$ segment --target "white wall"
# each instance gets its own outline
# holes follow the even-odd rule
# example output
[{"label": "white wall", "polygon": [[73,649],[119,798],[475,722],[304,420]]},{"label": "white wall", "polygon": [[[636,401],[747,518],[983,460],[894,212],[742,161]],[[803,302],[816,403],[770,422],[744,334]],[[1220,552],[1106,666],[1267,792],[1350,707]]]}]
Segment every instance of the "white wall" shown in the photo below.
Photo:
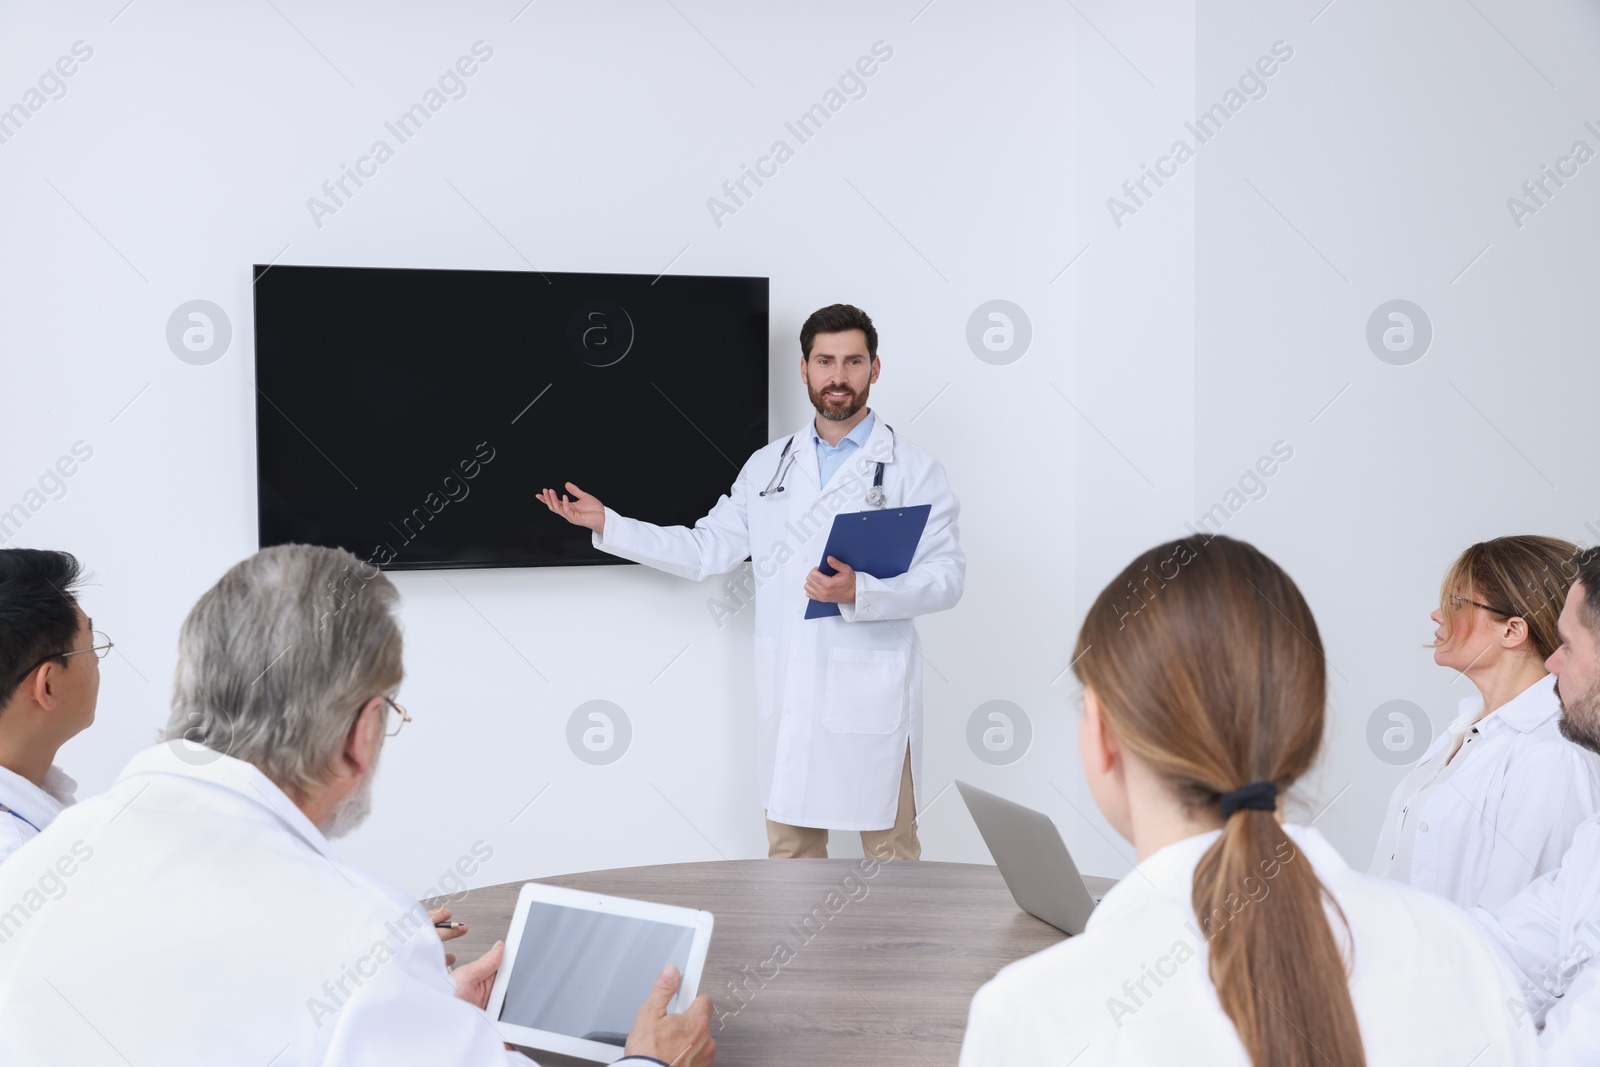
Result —
[{"label": "white wall", "polygon": [[[1163,5],[912,2],[771,9],[701,2],[318,6],[298,0],[231,6],[112,0],[79,12],[35,2],[0,9],[0,107],[9,106],[80,39],[94,54],[0,149],[0,190],[10,205],[0,265],[0,343],[9,400],[0,431],[0,509],[22,500],[49,464],[82,439],[95,453],[10,543],[72,549],[95,571],[84,603],[119,646],[105,666],[99,723],[62,753],[89,793],[101,789],[164,720],[178,623],[197,595],[254,546],[250,262],[770,275],[773,433],[788,432],[808,411],[793,370],[799,321],[834,299],[864,305],[881,326],[884,375],[873,402],[903,433],[940,455],[963,502],[968,592],[956,611],[926,619],[928,859],[988,858],[948,782],[958,775],[1049,810],[1090,872],[1123,874],[1129,855],[1094,812],[1077,772],[1070,651],[1083,608],[1129,557],[1207,511],[1279,439],[1295,454],[1225,529],[1258,542],[1297,576],[1318,614],[1333,670],[1329,757],[1303,799],[1347,856],[1364,864],[1395,769],[1368,748],[1367,719],[1387,699],[1415,700],[1440,729],[1463,691],[1421,649],[1440,572],[1462,546],[1493,534],[1536,530],[1586,540],[1597,522],[1579,397],[1596,383],[1588,317],[1600,183],[1589,165],[1519,230],[1504,200],[1587,133],[1597,16],[1577,0],[1524,9],[1505,3]],[[638,568],[401,574],[410,671],[403,697],[418,719],[386,752],[372,820],[346,844],[349,856],[421,894],[480,838],[495,849],[472,883],[610,866],[764,855],[750,721],[749,615],[717,628],[706,605],[723,583],[692,585]],[[880,39],[894,58],[736,214],[714,224],[707,202]],[[319,228],[305,205],[479,39],[495,53],[427,126]],[[1114,222],[1106,205],[1279,39],[1295,50],[1266,86],[1134,213]],[[1368,314],[1393,297],[1420,303],[1436,328],[1432,349],[1409,367],[1380,363],[1364,341]],[[592,698],[625,708],[635,736],[620,762],[593,768],[568,751],[566,717]],[[164,338],[172,310],[197,297],[219,303],[234,326],[230,350],[206,367],[179,361]],[[968,316],[995,298],[1026,310],[1032,347],[1006,366],[980,361],[967,344]],[[973,711],[997,699],[1022,708],[1034,738],[1014,764],[984,763],[967,742]]]},{"label": "white wall", "polygon": [[[1106,583],[1140,550],[1181,533],[1193,487],[1195,202],[1192,180],[1172,180],[1118,228],[1105,204],[1157,149],[1164,149],[1193,106],[1195,10],[1187,1],[1142,8],[1107,2],[1082,6],[1078,21],[1079,151],[1074,201],[1078,227],[1076,262],[1058,284],[1074,283],[1077,296],[1076,397],[1061,413],[1074,434],[1079,491],[1075,511],[1074,599],[1067,615],[1070,639],[1050,652],[1058,671],[1070,662],[1078,621]],[[1062,829],[1082,868],[1119,877],[1132,866],[1133,851],[1099,816],[1078,768],[1076,725],[1081,690],[1070,672],[1053,686],[1060,738],[1031,776],[1049,771],[1048,789],[1035,791],[1036,799]]]},{"label": "white wall", "polygon": [[[1506,534],[1541,533],[1592,545],[1600,510],[1587,399],[1600,384],[1593,339],[1594,235],[1600,231],[1600,163],[1591,162],[1519,229],[1506,202],[1579,139],[1600,152],[1596,88],[1600,13],[1585,3],[1430,2],[1380,5],[1319,0],[1290,7],[1260,2],[1212,6],[1198,26],[1198,107],[1208,106],[1277,40],[1295,49],[1262,98],[1243,107],[1198,159],[1197,213],[1195,515],[1215,502],[1276,439],[1290,443],[1295,455],[1225,529],[1260,544],[1297,578],[1317,615],[1328,657],[1332,715],[1325,767],[1303,796],[1321,827],[1350,860],[1366,865],[1390,791],[1404,773],[1368,742],[1368,723],[1381,704],[1406,699],[1425,711],[1433,732],[1443,731],[1472,685],[1430,659],[1431,621],[1445,567],[1471,542]],[[1432,347],[1409,366],[1381,362],[1365,342],[1372,311],[1395,298],[1419,304],[1433,324]]]},{"label": "white wall", "polygon": [[[1058,713],[1060,652],[1071,640],[1072,439],[1051,381],[1071,392],[1071,277],[1050,284],[1074,249],[1071,24],[1060,13],[954,4],[807,5],[783,11],[713,3],[379,5],[333,8],[291,0],[220,7],[144,0],[75,12],[41,3],[0,10],[0,100],[7,106],[79,39],[94,53],[0,150],[0,188],[11,205],[0,273],[0,336],[9,394],[0,461],[0,508],[21,499],[46,466],[81,438],[95,454],[10,542],[71,549],[95,572],[84,603],[118,646],[105,665],[99,722],[61,754],[88,794],[103,788],[164,721],[178,624],[197,595],[254,546],[251,262],[770,275],[773,434],[799,426],[808,409],[796,375],[798,325],[813,308],[842,299],[866,307],[881,328],[883,376],[872,402],[902,433],[940,455],[965,506],[961,534],[972,565],[961,609],[925,621],[929,797],[979,765],[964,740],[967,717],[984,700],[1012,699],[1038,718]],[[692,584],[634,567],[398,574],[409,650],[403,698],[417,719],[386,751],[372,821],[346,843],[349,856],[421,894],[480,838],[495,850],[474,883],[580,869],[766,854],[753,758],[749,614],[718,629],[706,604],[723,583]],[[306,204],[479,39],[495,50],[454,99],[319,228]],[[580,763],[564,740],[568,714],[592,698],[620,704],[635,731],[629,752],[609,767]],[[230,350],[205,367],[177,360],[164,339],[168,316],[192,298],[220,304],[234,327]],[[994,298],[1025,307],[1034,338],[1023,359],[1006,367],[980,362],[966,342],[968,316]],[[803,146],[783,130],[879,40],[894,50],[866,88]],[[795,157],[719,228],[705,202],[783,137]],[[923,832],[930,857],[985,858],[953,791],[929,809]],[[375,433],[399,433],[379,409],[364,411]]]}]

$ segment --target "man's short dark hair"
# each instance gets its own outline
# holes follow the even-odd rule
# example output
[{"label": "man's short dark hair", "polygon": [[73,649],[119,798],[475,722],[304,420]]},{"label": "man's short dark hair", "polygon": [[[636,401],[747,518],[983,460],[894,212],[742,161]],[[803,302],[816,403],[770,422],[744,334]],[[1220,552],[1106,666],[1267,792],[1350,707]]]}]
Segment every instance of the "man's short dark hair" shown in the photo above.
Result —
[{"label": "man's short dark hair", "polygon": [[801,328],[800,341],[803,357],[809,359],[815,337],[818,333],[837,333],[853,330],[860,330],[864,333],[869,357],[875,360],[877,356],[878,338],[877,332],[869,316],[859,308],[846,304],[835,304],[817,310],[807,318]]},{"label": "man's short dark hair", "polygon": [[1594,636],[1600,641],[1600,544],[1579,553],[1573,561],[1574,577],[1583,585],[1584,597],[1579,615]]},{"label": "man's short dark hair", "polygon": [[21,674],[52,654],[69,652],[79,627],[73,590],[81,578],[81,567],[76,557],[62,551],[16,548],[0,550],[0,709],[10,701],[22,680]]}]

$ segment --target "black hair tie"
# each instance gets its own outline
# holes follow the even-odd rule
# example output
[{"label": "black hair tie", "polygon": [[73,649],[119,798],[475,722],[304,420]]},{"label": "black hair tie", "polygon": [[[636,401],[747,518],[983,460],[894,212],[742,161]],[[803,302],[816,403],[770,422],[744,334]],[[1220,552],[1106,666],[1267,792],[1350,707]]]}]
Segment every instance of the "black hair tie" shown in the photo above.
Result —
[{"label": "black hair tie", "polygon": [[1220,797],[1221,818],[1225,821],[1238,811],[1243,809],[1269,811],[1276,811],[1277,784],[1270,781],[1258,781],[1230,792],[1222,793]]}]

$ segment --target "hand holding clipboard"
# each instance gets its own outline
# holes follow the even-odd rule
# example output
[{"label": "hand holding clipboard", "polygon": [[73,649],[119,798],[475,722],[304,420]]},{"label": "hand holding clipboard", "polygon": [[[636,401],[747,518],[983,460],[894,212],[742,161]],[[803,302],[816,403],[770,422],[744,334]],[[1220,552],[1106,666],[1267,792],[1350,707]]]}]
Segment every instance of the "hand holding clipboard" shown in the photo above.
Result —
[{"label": "hand holding clipboard", "polygon": [[[836,558],[854,569],[878,578],[889,578],[905,573],[909,567],[931,511],[931,504],[840,514],[835,517],[818,569],[828,576],[837,572],[828,562],[829,557]],[[804,617],[810,619],[840,615],[838,604],[809,600]]]}]

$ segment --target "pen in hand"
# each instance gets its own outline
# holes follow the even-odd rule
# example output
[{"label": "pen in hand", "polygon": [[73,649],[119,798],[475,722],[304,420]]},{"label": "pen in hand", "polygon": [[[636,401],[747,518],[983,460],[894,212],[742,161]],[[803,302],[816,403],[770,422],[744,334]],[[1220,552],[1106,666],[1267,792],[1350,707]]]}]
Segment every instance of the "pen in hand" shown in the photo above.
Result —
[{"label": "pen in hand", "polygon": [[[453,920],[451,911],[447,906],[428,910],[428,917],[432,922],[439,940],[444,942],[464,936],[468,933],[468,926],[464,922]],[[454,955],[447,952],[445,956],[447,967],[454,964]]]}]

